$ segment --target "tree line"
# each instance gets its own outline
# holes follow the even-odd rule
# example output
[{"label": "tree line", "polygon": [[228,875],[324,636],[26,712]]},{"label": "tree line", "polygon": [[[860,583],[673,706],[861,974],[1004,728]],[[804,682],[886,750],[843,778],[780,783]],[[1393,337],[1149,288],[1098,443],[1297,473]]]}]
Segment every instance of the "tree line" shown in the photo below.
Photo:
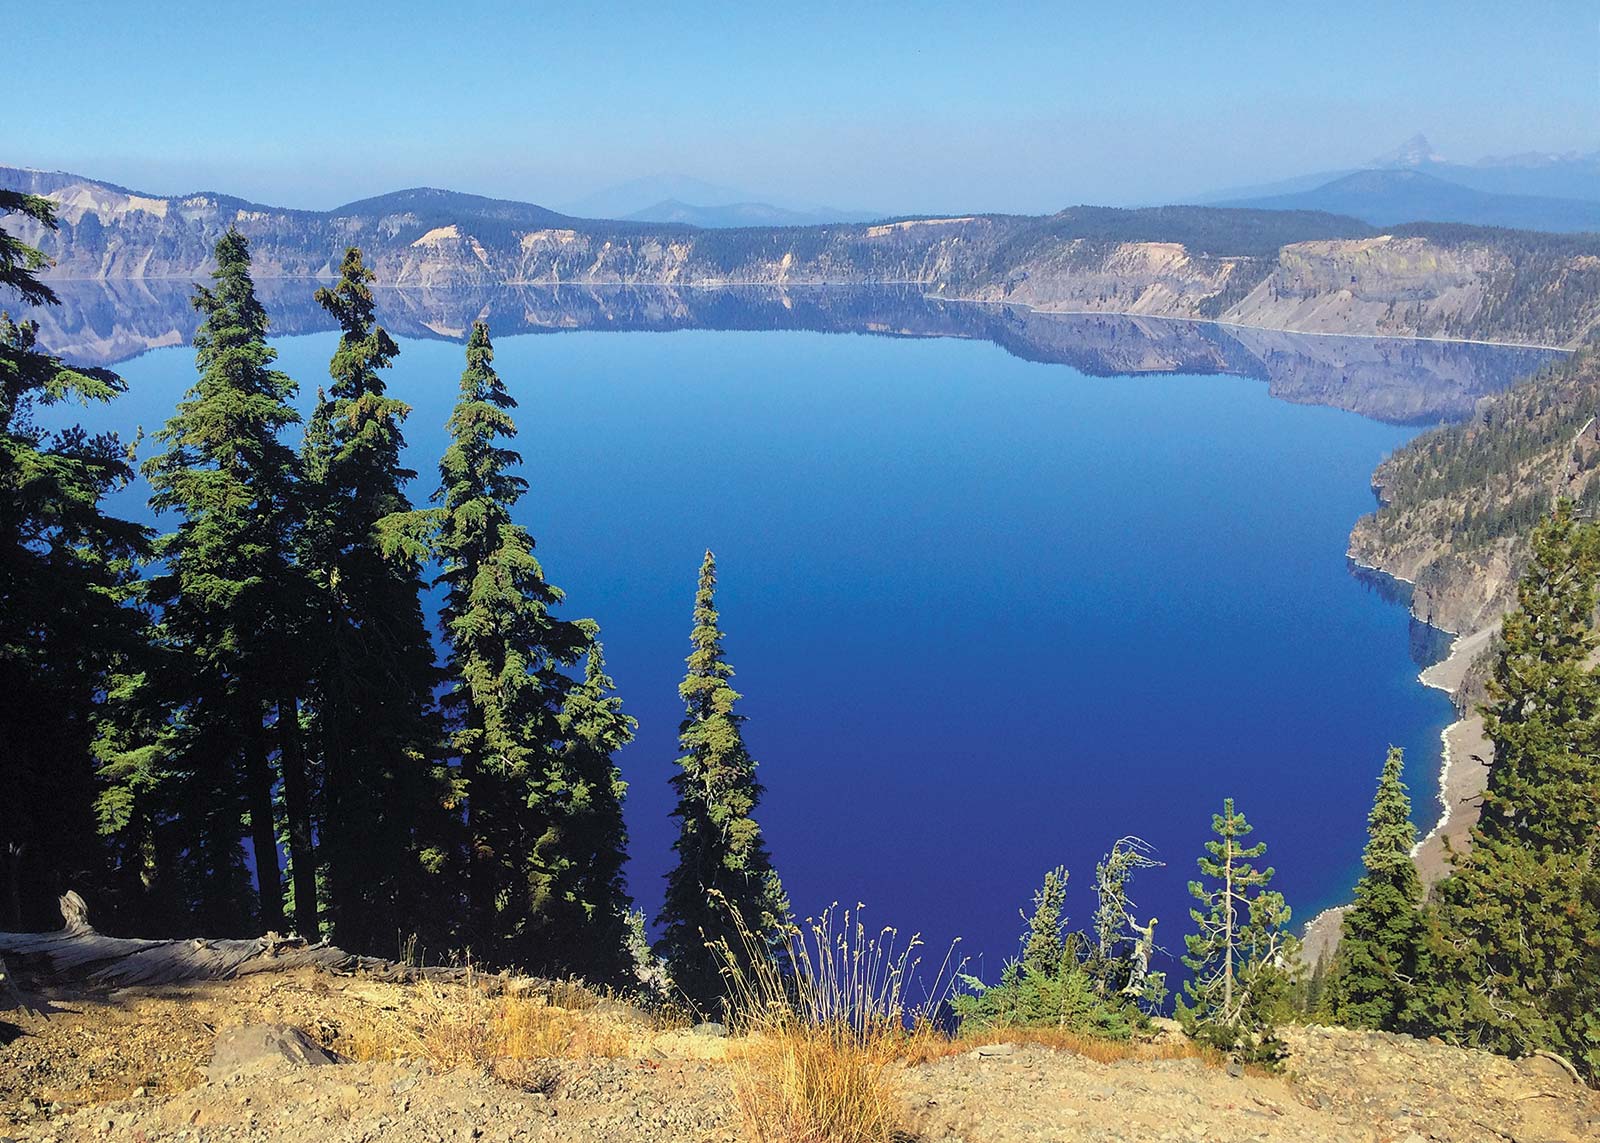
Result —
[{"label": "tree line", "polygon": [[[527,487],[513,440],[515,401],[496,371],[488,327],[474,323],[431,502],[412,504],[403,459],[409,406],[388,394],[384,374],[400,349],[374,317],[373,276],[356,247],[346,251],[337,280],[314,294],[341,329],[327,378],[304,425],[291,403],[299,386],[276,365],[244,238],[232,229],[217,241],[211,285],[196,288],[195,381],[139,466],[132,443],[77,428],[42,429],[37,411],[66,400],[113,401],[124,385],[112,372],[74,369],[36,346],[34,326],[0,317],[0,926],[53,928],[57,893],[78,887],[119,932],[224,936],[293,931],[357,952],[396,956],[404,944],[470,952],[480,963],[625,985],[634,979],[643,927],[625,888],[624,784],[614,757],[635,731],[607,672],[597,624],[561,616],[562,591],[545,577],[532,537],[512,516]],[[715,608],[715,561],[707,551],[697,588],[676,785],[679,863],[669,881],[661,954],[691,1000],[715,993],[716,962],[701,933],[717,933],[726,899],[774,940],[788,907],[753,815],[761,792],[743,737]],[[41,252],[0,231],[0,283],[29,304],[53,304]],[[101,502],[143,472],[164,534],[113,517]],[[0,209],[54,225],[48,199],[0,191]],[[439,659],[422,600],[430,576],[442,593]]]}]

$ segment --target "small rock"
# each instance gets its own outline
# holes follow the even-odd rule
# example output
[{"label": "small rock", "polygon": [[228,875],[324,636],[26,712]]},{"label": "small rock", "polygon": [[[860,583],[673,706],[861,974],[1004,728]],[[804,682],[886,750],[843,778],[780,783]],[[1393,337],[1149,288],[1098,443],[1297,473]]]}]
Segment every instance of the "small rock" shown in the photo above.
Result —
[{"label": "small rock", "polygon": [[1244,1075],[1244,1067],[1238,1060],[1229,1060],[1226,1065],[1226,1072],[1230,1077],[1239,1078]]},{"label": "small rock", "polygon": [[691,1034],[710,1037],[725,1038],[729,1034],[726,1026],[720,1023],[712,1022],[704,1022],[692,1027]]},{"label": "small rock", "polygon": [[1009,1056],[1015,1054],[1018,1045],[1008,1042],[994,1043],[977,1047],[975,1055],[978,1058]]}]

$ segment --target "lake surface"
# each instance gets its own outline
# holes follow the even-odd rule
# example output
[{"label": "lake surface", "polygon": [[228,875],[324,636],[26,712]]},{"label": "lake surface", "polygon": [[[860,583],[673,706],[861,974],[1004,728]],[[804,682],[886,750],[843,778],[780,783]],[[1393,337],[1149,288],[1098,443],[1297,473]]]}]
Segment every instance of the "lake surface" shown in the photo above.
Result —
[{"label": "lake surface", "polygon": [[[541,311],[526,299],[451,303],[385,296],[387,319],[403,339],[390,387],[415,408],[408,430],[417,501],[430,495],[464,353],[455,338],[478,312],[496,320],[496,365],[515,396],[530,492],[520,508],[550,579],[568,592],[567,613],[599,620],[611,669],[640,734],[619,759],[629,783],[632,893],[653,916],[674,840],[670,787],[696,569],[707,546],[718,554],[722,621],[766,795],[758,815],[798,912],[865,901],[870,919],[926,934],[936,959],[953,936],[989,978],[1017,948],[1019,914],[1048,866],[1068,865],[1072,923],[1089,922],[1094,861],[1122,834],[1143,836],[1169,864],[1135,881],[1139,912],[1161,917],[1160,943],[1175,959],[1188,926],[1186,885],[1223,797],[1233,796],[1253,822],[1299,921],[1345,896],[1357,871],[1372,788],[1390,742],[1405,747],[1418,822],[1433,823],[1440,732],[1452,717],[1444,694],[1422,688],[1405,608],[1350,574],[1344,555],[1350,525],[1372,506],[1370,471],[1424,423],[1450,418],[1549,355],[1437,344],[1316,338],[1118,319],[1063,319],[970,307],[848,303],[820,291],[797,304],[717,302],[720,323],[656,297],[654,325],[611,318],[555,298]],[[46,340],[103,360],[185,333],[182,315],[106,299],[84,287],[46,329]],[[131,392],[90,424],[155,430],[194,377],[191,350],[170,346],[122,363]],[[282,367],[301,382],[303,409],[323,382],[336,335],[325,330],[275,339]],[[118,499],[123,513],[149,518],[137,488]],[[315,319],[303,305],[279,312],[284,329]]]}]

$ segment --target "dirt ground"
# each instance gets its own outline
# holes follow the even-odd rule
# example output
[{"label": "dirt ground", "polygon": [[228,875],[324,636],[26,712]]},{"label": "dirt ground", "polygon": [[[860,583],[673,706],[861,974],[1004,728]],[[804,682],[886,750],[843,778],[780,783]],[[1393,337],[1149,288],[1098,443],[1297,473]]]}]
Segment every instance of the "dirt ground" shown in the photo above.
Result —
[{"label": "dirt ground", "polygon": [[[165,988],[32,994],[40,1014],[4,1014],[20,1033],[0,1049],[0,1138],[29,1143],[264,1141],[271,1143],[334,1143],[543,1140],[732,1143],[752,1136],[738,1109],[730,1061],[741,1042],[653,1020],[626,1006],[573,990],[536,995],[517,1031],[525,1060],[467,1064],[475,1020],[441,1021],[488,1002],[458,986],[400,985],[306,971]],[[1600,1094],[1578,1086],[1553,1061],[1509,1060],[1401,1037],[1298,1027],[1287,1034],[1293,1053],[1285,1076],[1239,1075],[1199,1059],[1143,1059],[1102,1063],[1074,1053],[1020,1044],[956,1046],[948,1056],[915,1066],[895,1066],[890,1077],[910,1137],[929,1143],[1023,1143],[1027,1141],[1318,1141],[1362,1143],[1592,1141],[1600,1138]],[[349,1061],[327,1066],[284,1066],[208,1080],[207,1069],[218,1030],[248,1024],[288,1024]]]}]

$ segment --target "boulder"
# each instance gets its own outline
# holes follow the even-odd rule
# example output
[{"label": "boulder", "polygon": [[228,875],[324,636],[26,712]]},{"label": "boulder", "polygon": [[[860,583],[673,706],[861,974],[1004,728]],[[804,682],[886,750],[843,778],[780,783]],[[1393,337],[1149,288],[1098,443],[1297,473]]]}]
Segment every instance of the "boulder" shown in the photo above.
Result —
[{"label": "boulder", "polygon": [[1578,1086],[1580,1079],[1569,1063],[1551,1053],[1537,1052],[1518,1061],[1519,1070],[1529,1077],[1559,1087]]},{"label": "boulder", "polygon": [[207,1074],[211,1082],[221,1082],[238,1075],[308,1066],[318,1066],[342,1062],[342,1058],[324,1049],[301,1030],[290,1026],[259,1024],[226,1028],[217,1035]]}]

